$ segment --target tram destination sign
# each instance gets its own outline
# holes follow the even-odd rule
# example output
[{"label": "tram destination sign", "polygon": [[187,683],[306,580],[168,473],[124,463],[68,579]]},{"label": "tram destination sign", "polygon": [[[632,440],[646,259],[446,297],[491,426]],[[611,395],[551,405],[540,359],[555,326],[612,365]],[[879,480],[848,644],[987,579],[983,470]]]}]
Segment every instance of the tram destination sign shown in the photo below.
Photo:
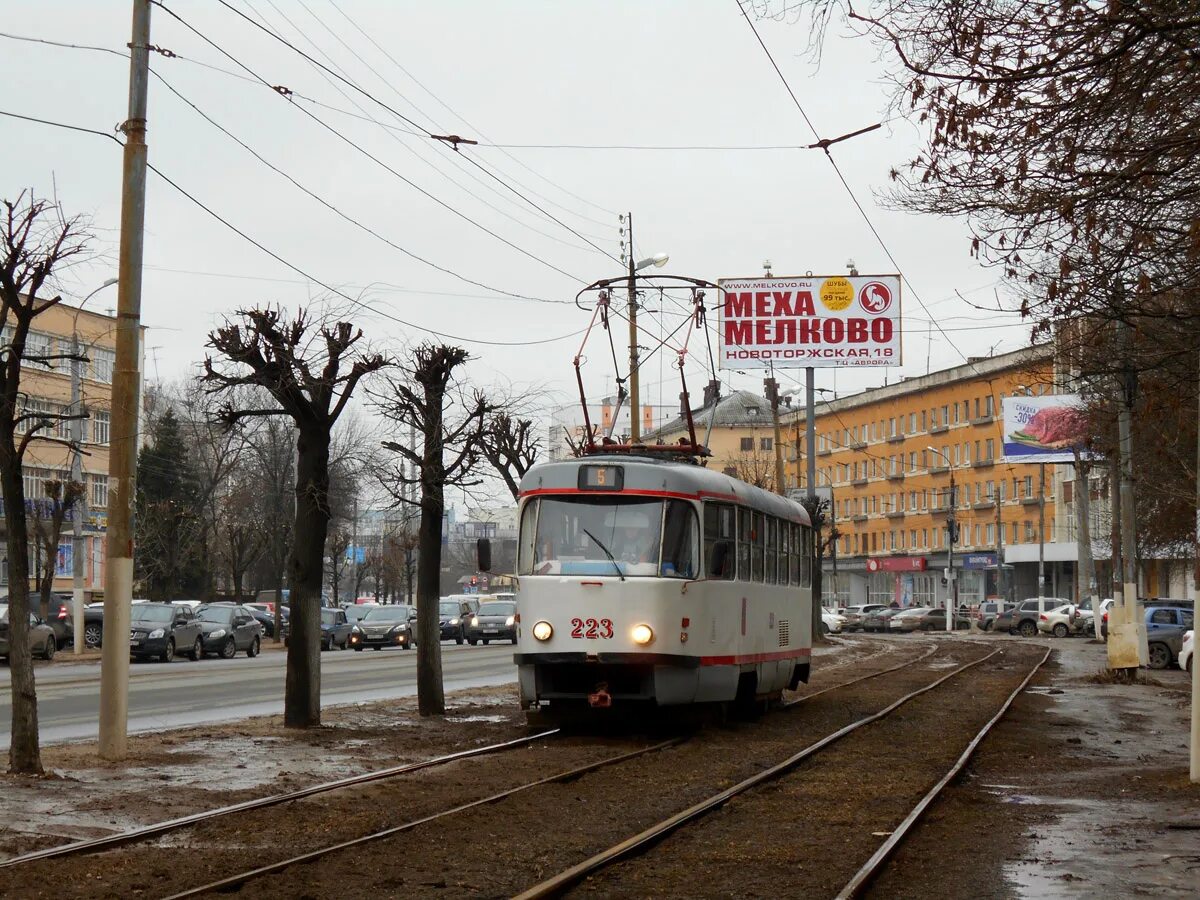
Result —
[{"label": "tram destination sign", "polygon": [[720,367],[728,369],[803,367],[896,366],[901,365],[901,276],[894,275],[766,277],[720,279]]}]

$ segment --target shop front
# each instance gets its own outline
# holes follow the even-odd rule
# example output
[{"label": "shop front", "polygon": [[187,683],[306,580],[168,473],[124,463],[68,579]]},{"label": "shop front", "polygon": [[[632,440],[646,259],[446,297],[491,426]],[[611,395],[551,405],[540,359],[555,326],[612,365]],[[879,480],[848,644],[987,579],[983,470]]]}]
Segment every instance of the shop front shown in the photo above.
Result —
[{"label": "shop front", "polygon": [[908,557],[893,557],[871,558],[866,561],[867,581],[867,602],[902,608],[934,605],[937,587],[937,575],[928,571],[928,558],[921,556]]}]

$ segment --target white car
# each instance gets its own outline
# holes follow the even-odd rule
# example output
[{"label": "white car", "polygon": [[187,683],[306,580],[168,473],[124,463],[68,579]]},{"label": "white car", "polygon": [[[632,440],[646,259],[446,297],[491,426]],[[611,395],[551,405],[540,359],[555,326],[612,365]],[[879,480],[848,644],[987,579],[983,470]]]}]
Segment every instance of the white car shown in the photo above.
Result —
[{"label": "white car", "polygon": [[822,634],[837,634],[841,632],[845,623],[845,618],[837,613],[830,610],[822,610]]},{"label": "white car", "polygon": [[1177,660],[1179,667],[1183,670],[1190,673],[1192,671],[1194,642],[1194,631],[1190,630],[1185,632],[1181,651]]},{"label": "white car", "polygon": [[1057,637],[1065,637],[1088,630],[1092,624],[1092,617],[1090,612],[1081,609],[1072,604],[1066,604],[1039,614],[1038,627],[1039,632],[1053,635]]}]

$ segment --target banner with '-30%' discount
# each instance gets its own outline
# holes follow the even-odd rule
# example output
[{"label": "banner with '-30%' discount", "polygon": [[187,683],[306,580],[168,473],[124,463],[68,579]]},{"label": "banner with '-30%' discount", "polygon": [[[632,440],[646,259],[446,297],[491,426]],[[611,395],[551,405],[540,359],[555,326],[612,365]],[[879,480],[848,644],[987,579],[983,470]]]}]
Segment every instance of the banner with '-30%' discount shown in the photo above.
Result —
[{"label": "banner with '-30%' discount", "polygon": [[901,304],[899,275],[837,276],[721,278],[720,367],[734,369],[784,367],[900,366],[901,362]]}]

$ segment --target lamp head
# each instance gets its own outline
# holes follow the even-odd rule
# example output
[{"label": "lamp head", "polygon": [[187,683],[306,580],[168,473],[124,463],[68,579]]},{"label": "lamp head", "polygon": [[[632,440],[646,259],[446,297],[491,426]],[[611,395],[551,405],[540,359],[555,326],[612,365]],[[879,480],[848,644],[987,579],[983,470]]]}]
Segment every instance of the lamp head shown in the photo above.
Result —
[{"label": "lamp head", "polygon": [[669,259],[669,254],[661,252],[651,257],[642,260],[636,263],[635,269],[640,270],[652,266],[659,268],[665,266]]}]

